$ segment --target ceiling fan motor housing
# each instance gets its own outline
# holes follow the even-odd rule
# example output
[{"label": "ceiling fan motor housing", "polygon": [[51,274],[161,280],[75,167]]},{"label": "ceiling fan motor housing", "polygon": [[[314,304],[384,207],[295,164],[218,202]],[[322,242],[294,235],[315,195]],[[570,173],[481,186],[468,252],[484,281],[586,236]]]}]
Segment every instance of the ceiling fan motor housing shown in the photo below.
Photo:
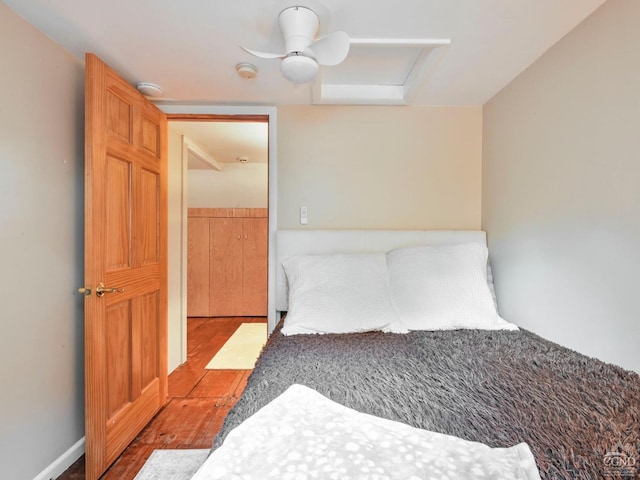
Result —
[{"label": "ceiling fan motor housing", "polygon": [[279,16],[279,24],[285,40],[286,50],[288,53],[295,52],[303,52],[314,40],[319,28],[319,20],[317,14],[308,8],[300,6],[294,6],[286,9],[281,12]]}]

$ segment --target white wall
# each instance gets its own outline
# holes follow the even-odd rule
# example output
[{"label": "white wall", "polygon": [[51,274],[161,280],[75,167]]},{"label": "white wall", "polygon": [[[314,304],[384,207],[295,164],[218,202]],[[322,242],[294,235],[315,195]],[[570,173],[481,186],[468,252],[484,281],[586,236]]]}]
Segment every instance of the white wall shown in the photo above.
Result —
[{"label": "white wall", "polygon": [[186,359],[186,341],[182,318],[186,316],[186,298],[183,298],[183,257],[185,257],[183,250],[183,217],[186,207],[183,203],[183,174],[187,171],[183,169],[182,152],[182,134],[173,128],[169,122],[168,135],[168,372],[170,373]]},{"label": "white wall", "polygon": [[638,299],[640,255],[640,3],[636,0],[610,0],[568,35],[484,106],[483,196],[482,223],[488,234],[501,313],[509,320],[551,339],[587,354],[640,372],[640,303]]},{"label": "white wall", "polygon": [[[422,107],[278,106],[278,228],[445,229],[472,229],[480,227],[481,196],[481,156],[482,114],[481,107]],[[309,225],[301,228],[299,221],[299,206],[308,206]]]},{"label": "white wall", "polygon": [[83,325],[83,297],[76,291],[83,283],[83,193],[84,69],[82,63],[13,13],[5,4],[0,3],[0,265],[0,295],[2,331],[0,339],[0,461],[2,478],[21,480],[34,478],[84,436]]},{"label": "white wall", "polygon": [[268,208],[268,163],[223,163],[223,171],[205,170],[188,170],[188,208]]}]

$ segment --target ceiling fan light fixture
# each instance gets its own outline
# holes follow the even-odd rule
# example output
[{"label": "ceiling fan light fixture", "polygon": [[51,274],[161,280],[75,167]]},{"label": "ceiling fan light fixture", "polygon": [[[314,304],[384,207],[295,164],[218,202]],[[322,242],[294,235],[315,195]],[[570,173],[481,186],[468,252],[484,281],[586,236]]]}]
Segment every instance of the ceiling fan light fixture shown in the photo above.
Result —
[{"label": "ceiling fan light fixture", "polygon": [[319,70],[317,62],[309,57],[294,54],[286,57],[282,61],[280,67],[282,75],[293,83],[298,84],[308,83],[314,80]]}]

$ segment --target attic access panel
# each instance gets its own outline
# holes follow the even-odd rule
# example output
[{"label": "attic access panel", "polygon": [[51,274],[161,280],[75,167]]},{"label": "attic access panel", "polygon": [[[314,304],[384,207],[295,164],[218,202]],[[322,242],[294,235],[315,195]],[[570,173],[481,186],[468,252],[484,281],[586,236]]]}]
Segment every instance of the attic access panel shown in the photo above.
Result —
[{"label": "attic access panel", "polygon": [[341,64],[327,68],[323,68],[317,79],[313,89],[313,104],[334,104],[405,105],[409,103],[426,78],[438,64],[437,60],[451,42],[447,39],[352,39],[349,55]]},{"label": "attic access panel", "polygon": [[339,66],[323,69],[323,82],[327,84],[360,85],[372,84],[387,85],[403,85],[407,80],[422,50],[418,47],[396,47],[392,46],[378,49],[367,46],[353,45],[350,50],[350,54]]}]

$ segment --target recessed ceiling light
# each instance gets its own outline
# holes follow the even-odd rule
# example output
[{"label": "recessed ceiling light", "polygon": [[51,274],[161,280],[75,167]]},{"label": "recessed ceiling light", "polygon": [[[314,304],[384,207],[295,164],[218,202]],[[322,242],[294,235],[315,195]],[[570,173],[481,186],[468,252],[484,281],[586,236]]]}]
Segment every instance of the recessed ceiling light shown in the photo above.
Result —
[{"label": "recessed ceiling light", "polygon": [[164,94],[162,88],[155,84],[148,82],[139,82],[136,87],[139,92],[148,97],[160,97]]}]

